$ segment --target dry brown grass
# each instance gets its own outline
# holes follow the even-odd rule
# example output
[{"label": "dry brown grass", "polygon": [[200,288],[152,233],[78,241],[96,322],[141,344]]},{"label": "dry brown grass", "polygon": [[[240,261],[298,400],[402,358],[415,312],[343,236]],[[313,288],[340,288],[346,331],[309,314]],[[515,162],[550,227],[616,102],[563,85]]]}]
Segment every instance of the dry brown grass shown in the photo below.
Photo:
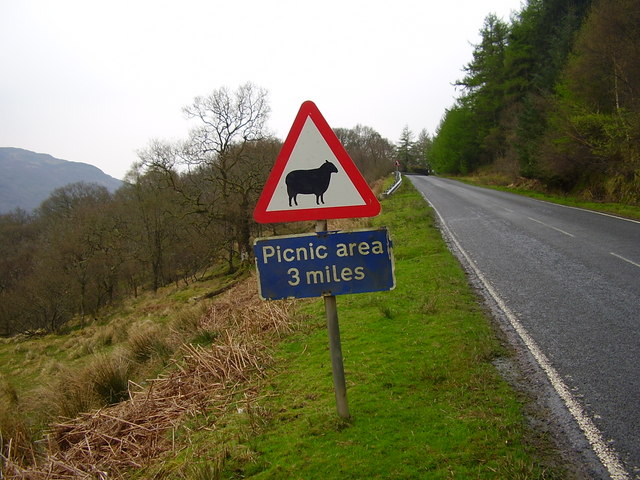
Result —
[{"label": "dry brown grass", "polygon": [[166,332],[163,331],[163,327],[149,320],[134,323],[129,329],[127,345],[131,357],[137,361],[143,363],[155,356],[161,357],[165,357],[170,355],[173,349],[167,336]]},{"label": "dry brown grass", "polygon": [[182,345],[180,358],[175,361],[171,373],[151,381],[146,388],[130,383],[130,399],[106,408],[53,424],[47,437],[47,453],[33,466],[23,466],[13,450],[3,452],[5,478],[39,479],[124,479],[128,469],[144,467],[153,459],[174,448],[170,433],[189,417],[226,411],[238,395],[251,389],[251,380],[261,376],[270,360],[267,338],[273,339],[293,329],[289,313],[291,302],[265,303],[258,299],[255,278],[251,277],[227,292],[209,307],[200,320],[200,328],[219,332],[215,344],[208,346]]},{"label": "dry brown grass", "polygon": [[18,407],[18,395],[14,387],[4,378],[0,375],[0,447],[10,449],[14,452],[14,456],[22,462],[29,462],[32,454],[30,432],[28,426],[20,415],[15,414]]}]

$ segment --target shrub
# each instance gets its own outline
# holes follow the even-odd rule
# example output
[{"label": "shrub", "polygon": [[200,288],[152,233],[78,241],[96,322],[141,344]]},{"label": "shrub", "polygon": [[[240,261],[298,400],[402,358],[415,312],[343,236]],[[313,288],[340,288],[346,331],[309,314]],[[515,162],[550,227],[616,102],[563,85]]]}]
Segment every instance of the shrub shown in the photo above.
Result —
[{"label": "shrub", "polygon": [[92,387],[91,383],[87,381],[87,377],[85,372],[79,372],[65,367],[60,369],[56,376],[51,378],[49,382],[39,389],[37,394],[38,404],[42,410],[43,415],[49,417],[48,421],[53,417],[60,416],[71,418],[82,412],[87,412],[99,404],[98,398]]},{"label": "shrub", "polygon": [[129,395],[128,390],[132,367],[131,362],[119,354],[105,355],[98,356],[88,370],[89,382],[102,404],[112,404],[127,399]]},{"label": "shrub", "polygon": [[33,433],[31,428],[20,406],[18,394],[15,388],[10,382],[0,375],[0,459],[6,458],[19,463],[29,463],[34,456],[33,445],[32,441]]},{"label": "shrub", "polygon": [[155,356],[162,358],[168,357],[171,353],[171,348],[165,338],[165,336],[158,326],[150,322],[143,323],[135,323],[129,330],[128,348],[132,358],[141,363],[145,362]]},{"label": "shrub", "polygon": [[209,304],[206,302],[200,302],[196,305],[188,308],[184,308],[177,312],[174,316],[171,323],[171,328],[180,334],[185,334],[189,336],[200,331],[201,327],[201,319],[207,312],[209,308]]},{"label": "shrub", "polygon": [[201,330],[192,338],[191,343],[195,345],[200,345],[205,346],[210,345],[219,337],[219,333],[215,331],[205,330]]}]

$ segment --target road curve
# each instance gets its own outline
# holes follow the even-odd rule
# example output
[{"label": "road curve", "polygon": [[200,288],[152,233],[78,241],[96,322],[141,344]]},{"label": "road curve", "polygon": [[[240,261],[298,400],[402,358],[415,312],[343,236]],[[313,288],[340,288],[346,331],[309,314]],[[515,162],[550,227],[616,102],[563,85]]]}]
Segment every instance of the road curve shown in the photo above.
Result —
[{"label": "road curve", "polygon": [[430,176],[407,176],[439,215],[443,231],[455,245],[461,258],[478,276],[486,291],[497,304],[552,383],[610,477],[617,480],[640,477],[640,222],[535,200],[507,193],[470,186],[451,180]]}]

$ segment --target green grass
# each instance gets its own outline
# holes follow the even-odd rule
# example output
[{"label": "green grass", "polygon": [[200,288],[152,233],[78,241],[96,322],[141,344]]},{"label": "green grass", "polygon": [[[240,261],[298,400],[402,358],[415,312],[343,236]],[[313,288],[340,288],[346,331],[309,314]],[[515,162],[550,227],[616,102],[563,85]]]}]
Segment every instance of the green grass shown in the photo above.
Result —
[{"label": "green grass", "polygon": [[[140,356],[145,359],[163,349],[163,338],[158,334],[163,328],[166,333],[166,325],[174,319],[192,315],[189,310],[194,310],[199,317],[198,304],[192,301],[193,297],[204,296],[218,290],[246,274],[246,270],[241,270],[230,276],[223,276],[215,271],[203,280],[191,283],[187,286],[170,285],[161,289],[157,293],[146,292],[135,298],[130,298],[117,310],[102,312],[101,317],[80,328],[80,321],[71,321],[59,335],[53,333],[28,337],[19,335],[11,338],[0,338],[0,378],[12,385],[21,397],[29,394],[61,368],[81,368],[90,363],[95,355],[109,354],[116,346],[130,343],[134,356]],[[133,342],[128,342],[133,333]],[[153,333],[158,333],[153,341]]]},{"label": "green grass", "polygon": [[615,203],[597,202],[582,200],[576,197],[570,196],[563,196],[523,189],[504,187],[493,187],[499,190],[515,193],[533,198],[563,205],[581,208],[620,216],[640,220],[640,206],[630,205]]},{"label": "green grass", "polygon": [[563,195],[555,194],[534,189],[512,186],[507,185],[508,181],[504,178],[495,178],[487,175],[481,176],[452,177],[450,178],[474,185],[517,194],[545,201],[562,205],[581,208],[620,216],[633,219],[640,220],[640,206],[627,204],[600,202],[586,200],[573,195]]},{"label": "green grass", "polygon": [[[527,426],[524,413],[526,399],[512,390],[499,375],[492,361],[509,354],[499,341],[456,259],[452,256],[435,227],[431,210],[407,181],[399,191],[384,201],[382,214],[373,220],[372,226],[388,226],[394,243],[397,286],[394,291],[340,296],[337,300],[351,420],[340,420],[336,411],[323,303],[321,299],[297,301],[299,328],[275,347],[273,364],[259,384],[237,389],[235,400],[226,411],[213,411],[193,417],[165,434],[175,447],[163,458],[153,460],[148,467],[130,472],[130,479],[171,478],[188,480],[226,478],[277,479],[445,479],[523,479],[566,478],[566,472],[548,466],[558,464],[550,446]],[[199,344],[215,341],[217,332],[196,329],[203,307],[188,300],[219,288],[221,281],[212,279],[180,289],[171,288],[132,300],[110,318],[60,336],[0,341],[0,393],[7,411],[0,410],[0,421],[17,431],[8,422],[35,385],[58,372],[63,376],[108,353],[129,352],[128,356],[154,359],[166,344],[156,334],[164,328]],[[104,375],[106,396],[121,392],[119,371],[127,365],[116,365]],[[131,327],[141,335],[131,337]],[[331,229],[343,222],[329,222]]]},{"label": "green grass", "polygon": [[208,302],[194,302],[190,300],[193,296],[207,296],[244,275],[242,271],[233,276],[210,275],[202,281],[179,287],[172,285],[155,292],[146,292],[137,297],[126,300],[120,308],[102,312],[101,318],[88,322],[72,321],[59,333],[36,335],[31,337],[20,335],[10,338],[0,338],[0,450],[14,436],[13,445],[25,453],[19,456],[29,459],[32,455],[30,441],[39,440],[47,429],[47,423],[55,420],[59,414],[68,417],[128,398],[129,379],[141,384],[148,378],[153,378],[164,370],[169,359],[180,343],[193,339],[203,343],[214,334],[196,330],[198,322]]},{"label": "green grass", "polygon": [[508,353],[501,347],[459,264],[447,249],[433,223],[431,213],[413,187],[406,185],[383,204],[383,214],[374,220],[374,226],[388,225],[394,242],[397,288],[393,291],[337,297],[351,420],[342,422],[336,412],[322,300],[303,303],[308,328],[281,345],[274,372],[264,387],[260,404],[265,422],[257,436],[247,432],[243,459],[228,461],[222,478],[281,479],[339,479],[538,478],[561,478],[561,474],[545,468],[539,450],[543,446],[527,428],[520,398],[500,377],[491,361]]}]

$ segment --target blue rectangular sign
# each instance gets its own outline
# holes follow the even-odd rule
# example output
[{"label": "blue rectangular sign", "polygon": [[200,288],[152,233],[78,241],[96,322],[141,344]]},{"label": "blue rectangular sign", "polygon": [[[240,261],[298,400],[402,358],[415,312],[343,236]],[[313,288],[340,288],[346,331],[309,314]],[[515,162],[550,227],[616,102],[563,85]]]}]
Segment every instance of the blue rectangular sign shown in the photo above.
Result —
[{"label": "blue rectangular sign", "polygon": [[260,296],[264,299],[272,299],[299,298],[390,290],[395,287],[394,265],[390,239],[386,227],[381,229],[338,232],[327,232],[256,239],[254,243],[254,251],[259,281]]}]

